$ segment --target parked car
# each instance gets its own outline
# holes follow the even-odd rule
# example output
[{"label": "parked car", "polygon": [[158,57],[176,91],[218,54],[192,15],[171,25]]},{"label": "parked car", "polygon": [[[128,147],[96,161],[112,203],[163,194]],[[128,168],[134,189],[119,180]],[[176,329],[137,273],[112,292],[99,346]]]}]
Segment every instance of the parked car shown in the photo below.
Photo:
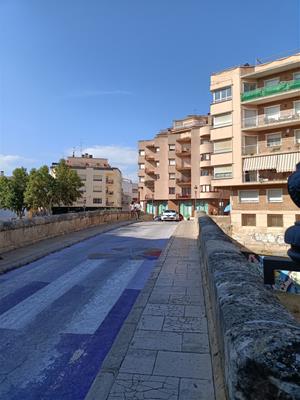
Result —
[{"label": "parked car", "polygon": [[176,211],[172,210],[165,210],[161,215],[161,220],[164,221],[179,221],[179,216]]}]

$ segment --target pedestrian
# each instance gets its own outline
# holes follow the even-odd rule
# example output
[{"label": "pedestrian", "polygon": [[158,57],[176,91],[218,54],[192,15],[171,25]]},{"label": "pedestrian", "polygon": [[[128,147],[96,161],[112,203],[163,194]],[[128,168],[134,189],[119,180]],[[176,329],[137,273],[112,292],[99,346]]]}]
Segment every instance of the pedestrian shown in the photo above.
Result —
[{"label": "pedestrian", "polygon": [[136,212],[135,211],[135,204],[133,200],[130,205],[130,208],[131,218],[134,218]]},{"label": "pedestrian", "polygon": [[136,215],[137,219],[140,219],[141,210],[141,206],[140,203],[136,202],[138,203],[135,203],[135,207]]}]

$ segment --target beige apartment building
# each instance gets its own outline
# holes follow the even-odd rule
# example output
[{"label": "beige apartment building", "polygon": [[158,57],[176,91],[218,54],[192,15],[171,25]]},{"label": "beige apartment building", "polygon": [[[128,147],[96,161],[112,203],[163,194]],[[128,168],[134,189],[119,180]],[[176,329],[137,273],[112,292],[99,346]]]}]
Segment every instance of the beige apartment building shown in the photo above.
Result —
[{"label": "beige apartment building", "polygon": [[[122,209],[122,175],[119,169],[110,166],[107,159],[103,158],[94,158],[93,156],[86,153],[79,157],[72,156],[67,158],[66,162],[72,169],[76,171],[81,179],[82,183],[81,191],[82,195],[70,208],[77,210],[111,209]],[[55,162],[51,165],[54,166]]]},{"label": "beige apartment building", "polygon": [[300,160],[300,53],[291,56],[266,63],[253,66],[246,65],[231,68],[211,75],[210,88],[213,98],[210,110],[212,121],[210,137],[212,147],[211,164],[213,171],[211,185],[218,189],[230,188],[231,220],[234,235],[241,240],[244,233],[265,241],[282,241],[282,234],[285,229],[293,224],[300,214],[300,210],[290,200],[287,190],[287,177],[295,170],[295,166]]},{"label": "beige apartment building", "polygon": [[138,145],[139,153],[139,198],[143,208],[147,213],[160,214],[167,208],[178,211],[186,218],[192,216],[195,209],[204,211],[211,214],[215,214],[225,207],[229,195],[226,191],[214,189],[211,184],[212,175],[211,156],[213,148],[210,139],[210,120],[208,116],[196,115],[191,115],[183,119],[174,121],[173,126],[160,132],[151,140],[141,140]]}]

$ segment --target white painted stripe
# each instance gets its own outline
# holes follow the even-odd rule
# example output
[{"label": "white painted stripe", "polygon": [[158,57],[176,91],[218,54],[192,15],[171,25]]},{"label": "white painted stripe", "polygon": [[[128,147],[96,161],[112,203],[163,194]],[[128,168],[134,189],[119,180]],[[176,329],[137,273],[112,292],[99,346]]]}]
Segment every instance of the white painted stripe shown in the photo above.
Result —
[{"label": "white painted stripe", "polygon": [[42,311],[65,293],[75,285],[79,283],[88,275],[99,267],[105,260],[86,260],[78,265],[70,271],[64,274],[44,288],[40,290],[0,316],[0,328],[9,329],[22,329],[29,323]]},{"label": "white painted stripe", "polygon": [[144,260],[129,260],[122,264],[107,281],[104,282],[103,286],[100,286],[99,290],[96,295],[92,298],[90,302],[86,304],[79,314],[76,315],[64,331],[64,333],[83,334],[93,334],[101,324],[122,293],[138,270]]}]

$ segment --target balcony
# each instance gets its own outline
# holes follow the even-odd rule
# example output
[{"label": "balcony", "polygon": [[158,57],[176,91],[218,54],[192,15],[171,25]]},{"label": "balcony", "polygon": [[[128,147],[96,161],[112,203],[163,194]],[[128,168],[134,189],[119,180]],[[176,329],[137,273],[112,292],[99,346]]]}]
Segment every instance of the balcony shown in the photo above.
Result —
[{"label": "balcony", "polygon": [[258,150],[257,144],[253,144],[255,145],[249,145],[243,146],[242,151],[242,155],[252,155],[257,154]]},{"label": "balcony", "polygon": [[106,207],[107,206],[111,207],[114,206],[114,202],[111,202],[107,201],[106,203]]},{"label": "balcony", "polygon": [[191,155],[191,151],[190,149],[188,150],[176,151],[176,156],[181,157],[190,157]]},{"label": "balcony", "polygon": [[146,168],[145,169],[145,173],[148,175],[155,175],[155,170],[154,169]]},{"label": "balcony", "polygon": [[264,114],[256,116],[243,119],[242,128],[245,131],[249,130],[254,131],[259,131],[274,127],[289,126],[298,125],[300,121],[300,111],[293,109],[286,110],[281,110],[278,114],[271,115]]},{"label": "balcony", "polygon": [[145,160],[149,162],[155,162],[155,158],[154,155],[145,155]]},{"label": "balcony", "polygon": [[176,164],[176,169],[179,171],[190,171],[191,169],[191,165],[183,164]]},{"label": "balcony", "polygon": [[145,180],[144,182],[145,186],[150,187],[154,187],[154,180]]},{"label": "balcony", "polygon": [[277,100],[287,98],[299,92],[300,86],[300,80],[293,80],[289,81],[283,81],[276,85],[267,87],[260,88],[250,91],[241,94],[241,100],[243,103],[260,104],[269,101]]},{"label": "balcony", "polygon": [[211,165],[211,160],[201,160],[200,163],[200,168],[210,167]]},{"label": "balcony", "polygon": [[204,142],[200,144],[200,154],[207,153],[212,153],[213,149],[213,145],[212,142],[208,141],[206,142]]},{"label": "balcony", "polygon": [[112,179],[106,179],[106,184],[114,184],[114,180]]},{"label": "balcony", "polygon": [[177,140],[178,143],[190,143],[191,141],[191,135],[186,135],[179,137]]},{"label": "balcony", "polygon": [[191,199],[191,194],[176,194],[176,199]]},{"label": "balcony", "polygon": [[108,190],[107,189],[106,194],[110,196],[114,195],[114,191],[110,191]]},{"label": "balcony", "polygon": [[290,174],[290,172],[274,172],[276,171],[269,169],[271,170],[260,170],[244,172],[243,175],[243,183],[259,183],[263,184],[276,183],[283,183],[287,182],[287,179]]},{"label": "balcony", "polygon": [[191,184],[191,179],[176,179],[176,184],[180,186],[190,186]]}]

